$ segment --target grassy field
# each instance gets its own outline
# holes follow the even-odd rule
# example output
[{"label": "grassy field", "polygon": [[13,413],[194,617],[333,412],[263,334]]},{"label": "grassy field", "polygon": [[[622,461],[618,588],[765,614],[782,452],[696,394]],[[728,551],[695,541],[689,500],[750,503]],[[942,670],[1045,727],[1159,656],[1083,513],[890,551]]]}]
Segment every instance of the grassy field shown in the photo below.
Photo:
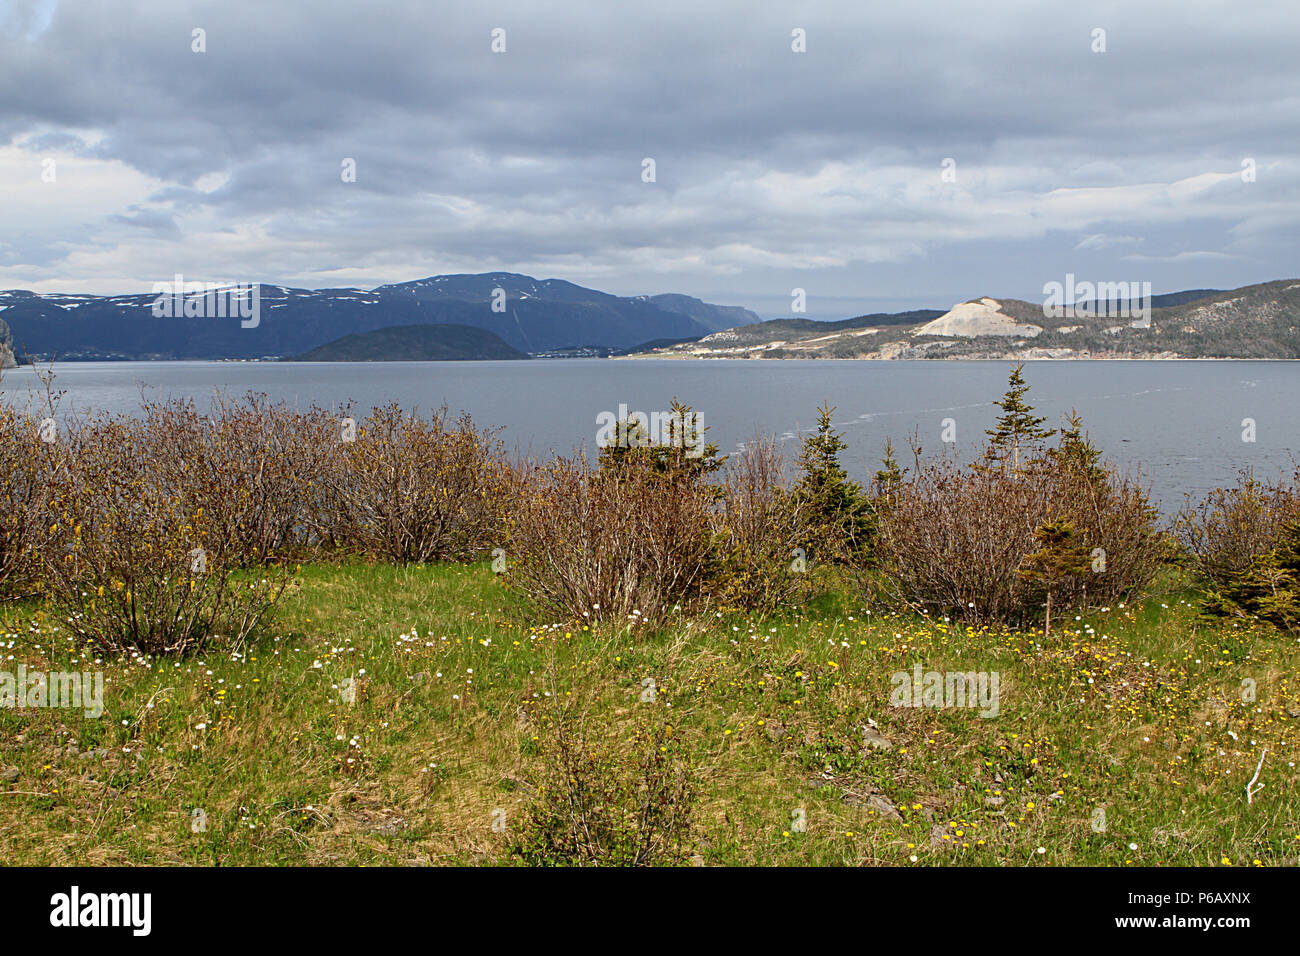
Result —
[{"label": "grassy field", "polygon": [[[484,565],[304,567],[274,626],[240,654],[215,650],[179,660],[101,659],[71,644],[37,605],[11,605],[0,611],[0,669],[103,670],[105,712],[96,720],[71,710],[0,710],[0,861],[12,864],[506,864],[547,754],[547,730],[559,698],[586,712],[588,725],[621,740],[656,720],[670,724],[675,757],[690,768],[698,792],[687,862],[709,865],[1235,865],[1295,865],[1300,854],[1300,640],[1267,627],[1206,626],[1173,583],[1144,605],[1064,617],[1062,632],[969,631],[933,621],[872,613],[843,593],[777,616],[575,628],[539,620]],[[918,709],[890,707],[891,675],[919,663],[927,670],[996,671],[1000,676],[1000,713],[986,719],[970,708]],[[1252,804],[1245,792],[1265,750]]]}]

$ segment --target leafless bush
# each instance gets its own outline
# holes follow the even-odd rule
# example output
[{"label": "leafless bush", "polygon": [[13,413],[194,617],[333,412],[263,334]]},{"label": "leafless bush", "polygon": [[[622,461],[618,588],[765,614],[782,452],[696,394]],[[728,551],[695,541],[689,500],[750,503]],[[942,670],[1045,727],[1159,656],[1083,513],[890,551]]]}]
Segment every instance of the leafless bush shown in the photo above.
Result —
[{"label": "leafless bush", "polygon": [[573,712],[573,703],[561,703],[557,694],[554,714],[541,747],[542,768],[535,796],[529,801],[513,851],[530,866],[640,866],[681,864],[691,830],[696,787],[693,773],[677,753],[679,749],[671,727],[662,721],[641,721],[630,740],[625,729],[601,724]]},{"label": "leafless bush", "polygon": [[675,604],[686,605],[700,599],[715,558],[710,538],[713,486],[657,470],[649,458],[628,455],[595,469],[582,455],[571,458],[557,458],[534,470],[522,487],[512,515],[508,541],[511,584],[548,609],[572,619],[628,616],[636,612],[644,619],[657,620]]},{"label": "leafless bush", "polygon": [[1175,525],[1179,541],[1188,555],[1193,570],[1213,586],[1224,587],[1248,571],[1256,560],[1276,547],[1288,522],[1300,519],[1300,470],[1295,474],[1290,482],[1266,483],[1259,481],[1248,471],[1241,471],[1235,487],[1215,489],[1197,503],[1188,501],[1177,517]]},{"label": "leafless bush", "polygon": [[807,520],[800,502],[784,484],[786,462],[774,440],[762,436],[745,443],[743,449],[726,460],[721,502],[712,519],[721,563],[709,585],[710,594],[721,608],[771,608],[808,591],[809,556],[801,545]]},{"label": "leafless bush", "polygon": [[453,420],[445,407],[426,419],[392,405],[376,409],[357,429],[354,441],[329,440],[332,456],[318,480],[320,495],[313,500],[313,521],[322,539],[373,558],[403,563],[478,557],[500,540],[509,480],[501,448],[492,431],[478,431],[467,414]]},{"label": "leafless bush", "polygon": [[339,442],[340,419],[315,406],[303,411],[269,403],[264,395],[249,395],[235,402],[219,396],[213,405],[204,446],[215,536],[221,540],[224,548],[243,566],[257,565],[300,552],[312,543],[308,515],[317,491],[316,484],[328,470],[333,446]]},{"label": "leafless bush", "polygon": [[1078,581],[1078,593],[1063,595],[1080,606],[1110,604],[1135,598],[1148,588],[1160,570],[1176,557],[1176,541],[1164,528],[1158,510],[1137,478],[1120,473],[1113,464],[1104,464],[1099,474],[1091,475],[1074,470],[1064,463],[1051,464],[1053,481],[1057,488],[1052,508],[1078,527],[1083,545],[1092,551],[1093,571]]},{"label": "leafless bush", "polygon": [[202,438],[193,434],[193,421],[186,416],[152,415],[142,418],[102,417],[77,430],[51,490],[49,506],[51,523],[42,546],[48,595],[71,629],[98,647],[170,654],[196,648],[217,637],[237,646],[252,632],[283,594],[288,577],[280,571],[250,577],[234,575],[232,553],[214,532],[212,516],[203,504],[202,482],[177,479],[187,471],[183,456]]},{"label": "leafless bush", "polygon": [[200,414],[191,400],[143,401],[138,417],[137,452],[150,459],[163,484],[181,493],[200,510],[210,530],[209,550],[238,567],[251,567],[273,562],[303,551],[312,542],[309,513],[331,461],[331,445],[339,442],[338,418],[313,405],[304,412],[269,402],[265,396],[251,393],[241,398],[215,395],[209,415]]},{"label": "leafless bush", "polygon": [[50,487],[62,457],[58,445],[40,440],[41,418],[7,407],[0,407],[0,596],[11,597],[24,595],[39,587],[40,544],[47,522]]},{"label": "leafless bush", "polygon": [[1147,586],[1169,554],[1169,542],[1156,525],[1157,514],[1138,483],[1108,467],[1089,473],[1049,458],[1018,468],[961,467],[951,456],[921,461],[908,479],[892,486],[889,506],[880,510],[872,579],[880,597],[893,604],[951,615],[968,623],[1021,622],[1038,618],[1042,602],[1029,575],[1021,575],[1026,556],[1036,551],[1035,531],[1052,520],[1066,520],[1077,529],[1080,544],[1093,555],[1092,572],[1064,582],[1054,598],[1058,605],[1119,601]]}]

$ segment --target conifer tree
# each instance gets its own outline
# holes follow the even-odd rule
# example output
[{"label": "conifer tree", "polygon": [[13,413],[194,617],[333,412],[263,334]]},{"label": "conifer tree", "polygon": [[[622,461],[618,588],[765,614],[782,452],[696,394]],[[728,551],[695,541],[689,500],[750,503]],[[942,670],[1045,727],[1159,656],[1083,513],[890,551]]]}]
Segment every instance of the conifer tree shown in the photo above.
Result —
[{"label": "conifer tree", "polygon": [[641,460],[656,472],[672,480],[697,481],[720,470],[725,460],[715,442],[704,443],[708,426],[702,426],[693,408],[674,397],[671,403],[671,414],[666,422],[668,434],[659,436],[655,442],[639,420],[625,420],[615,423],[615,440],[599,451],[598,464],[606,472],[617,466]]},{"label": "conifer tree", "polygon": [[993,403],[1004,412],[998,419],[994,429],[985,430],[990,439],[985,458],[1004,464],[1010,458],[1013,468],[1019,468],[1022,447],[1031,448],[1055,434],[1055,430],[1043,429],[1042,425],[1047,418],[1034,415],[1032,406],[1025,401],[1024,396],[1029,388],[1022,375],[1023,365],[1017,365],[1011,370],[1008,389],[1002,400]]},{"label": "conifer tree", "polygon": [[1203,606],[1204,612],[1211,615],[1254,616],[1273,624],[1281,630],[1292,631],[1300,630],[1300,521],[1290,521],[1283,528],[1276,546],[1267,553],[1257,556],[1246,569],[1236,573],[1223,585],[1209,593]]},{"label": "conifer tree", "polygon": [[848,446],[834,430],[832,423],[834,408],[824,405],[818,412],[818,425],[816,431],[804,439],[798,461],[803,474],[792,489],[796,502],[809,515],[808,528],[813,537],[814,550],[822,550],[833,561],[849,564],[866,553],[875,525],[871,505],[860,484],[851,480],[839,460],[840,453]]},{"label": "conifer tree", "polygon": [[902,473],[895,457],[895,450],[891,439],[886,438],[885,453],[881,462],[881,466],[875,473],[873,490],[876,497],[887,499],[891,498],[901,484],[903,479]]},{"label": "conifer tree", "polygon": [[1045,638],[1050,637],[1052,603],[1053,593],[1071,578],[1087,573],[1091,568],[1090,553],[1085,545],[1078,543],[1076,527],[1066,519],[1056,519],[1044,523],[1035,531],[1034,536],[1040,550],[1026,556],[1019,574],[1024,578],[1039,584],[1046,589],[1046,605]]},{"label": "conifer tree", "polygon": [[1062,430],[1058,448],[1049,450],[1048,454],[1050,458],[1087,479],[1095,485],[1106,480],[1106,471],[1098,464],[1103,453],[1093,444],[1082,428],[1082,421],[1076,410],[1072,410],[1067,419],[1068,428]]}]

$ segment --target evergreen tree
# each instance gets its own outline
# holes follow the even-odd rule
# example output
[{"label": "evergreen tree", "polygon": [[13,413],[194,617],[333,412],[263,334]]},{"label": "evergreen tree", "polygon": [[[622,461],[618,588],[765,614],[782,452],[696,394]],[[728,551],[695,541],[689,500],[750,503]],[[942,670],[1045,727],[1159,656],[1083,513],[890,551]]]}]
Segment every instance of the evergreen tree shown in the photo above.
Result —
[{"label": "evergreen tree", "polygon": [[671,416],[668,422],[668,434],[659,436],[656,443],[639,420],[624,420],[616,423],[614,441],[601,449],[598,455],[598,465],[603,472],[616,466],[639,462],[670,479],[695,481],[717,472],[723,465],[726,456],[719,456],[719,446],[715,442],[704,443],[708,426],[701,426],[694,410],[674,397],[671,403]]},{"label": "evergreen tree", "polygon": [[1107,477],[1106,471],[1099,465],[1102,455],[1101,450],[1096,447],[1082,429],[1082,421],[1076,410],[1072,410],[1067,419],[1068,428],[1062,430],[1058,448],[1049,450],[1048,455],[1054,461],[1084,477],[1094,484],[1104,483]]},{"label": "evergreen tree", "polygon": [[1050,637],[1052,602],[1053,593],[1071,578],[1087,573],[1091,569],[1090,552],[1086,546],[1078,542],[1076,526],[1064,519],[1056,519],[1044,523],[1033,533],[1040,550],[1025,556],[1019,575],[1040,585],[1046,590],[1045,638]]},{"label": "evergreen tree", "polygon": [[993,403],[1004,412],[998,419],[994,429],[985,431],[990,438],[986,459],[1004,465],[1009,458],[1013,468],[1019,468],[1022,447],[1032,449],[1056,432],[1041,427],[1047,418],[1034,415],[1032,406],[1025,401],[1024,396],[1029,388],[1022,375],[1023,365],[1017,365],[1011,370],[1008,389],[1002,400]]},{"label": "evergreen tree", "polygon": [[1208,595],[1203,607],[1206,613],[1213,615],[1254,616],[1271,623],[1280,629],[1290,631],[1300,630],[1300,521],[1291,521],[1284,526],[1277,545],[1267,553],[1256,557],[1248,568],[1234,575],[1231,579]]},{"label": "evergreen tree", "polygon": [[804,439],[798,461],[803,473],[792,490],[797,503],[807,516],[807,529],[812,537],[813,553],[820,551],[830,560],[841,563],[853,563],[867,552],[874,529],[873,514],[870,501],[859,484],[851,480],[839,460],[840,453],[848,446],[832,427],[833,408],[824,405],[818,412],[818,425],[816,431]]},{"label": "evergreen tree", "polygon": [[896,492],[903,480],[902,472],[896,460],[894,447],[891,439],[887,438],[885,446],[885,454],[881,462],[881,466],[874,475],[873,489],[876,498],[890,499]]}]

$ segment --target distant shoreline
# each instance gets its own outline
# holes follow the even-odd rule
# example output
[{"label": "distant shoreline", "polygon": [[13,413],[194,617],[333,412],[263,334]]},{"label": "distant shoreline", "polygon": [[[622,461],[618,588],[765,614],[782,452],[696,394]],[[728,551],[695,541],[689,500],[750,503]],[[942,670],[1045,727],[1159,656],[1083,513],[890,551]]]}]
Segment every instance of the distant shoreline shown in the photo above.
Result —
[{"label": "distant shoreline", "polygon": [[982,362],[1225,362],[1300,362],[1297,358],[1203,357],[1177,356],[1173,357],[1119,356],[1110,357],[1078,356],[1056,358],[1043,356],[1025,357],[970,357],[964,356],[921,358],[882,358],[865,356],[850,358],[707,356],[637,354],[624,356],[610,356],[613,360],[718,361],[771,362],[863,362],[882,363],[905,362],[946,363]]},{"label": "distant shoreline", "polygon": [[[978,357],[888,358],[857,357],[853,358],[784,357],[694,356],[676,354],[637,354],[612,356],[534,357],[541,365],[556,362],[652,361],[697,362],[850,363],[924,363],[928,364],[997,362],[1052,363],[1091,362],[1209,363],[1218,362],[1251,363],[1291,363],[1300,361],[1294,358],[1208,357],[1169,357],[1161,358],[1137,356],[1092,357]],[[93,358],[30,362],[4,368],[0,374],[55,365],[179,365],[183,364],[336,366],[352,364],[365,365],[388,364],[465,364],[517,361],[508,359],[375,359],[307,361],[276,358],[253,359],[233,358],[127,359]]]}]

